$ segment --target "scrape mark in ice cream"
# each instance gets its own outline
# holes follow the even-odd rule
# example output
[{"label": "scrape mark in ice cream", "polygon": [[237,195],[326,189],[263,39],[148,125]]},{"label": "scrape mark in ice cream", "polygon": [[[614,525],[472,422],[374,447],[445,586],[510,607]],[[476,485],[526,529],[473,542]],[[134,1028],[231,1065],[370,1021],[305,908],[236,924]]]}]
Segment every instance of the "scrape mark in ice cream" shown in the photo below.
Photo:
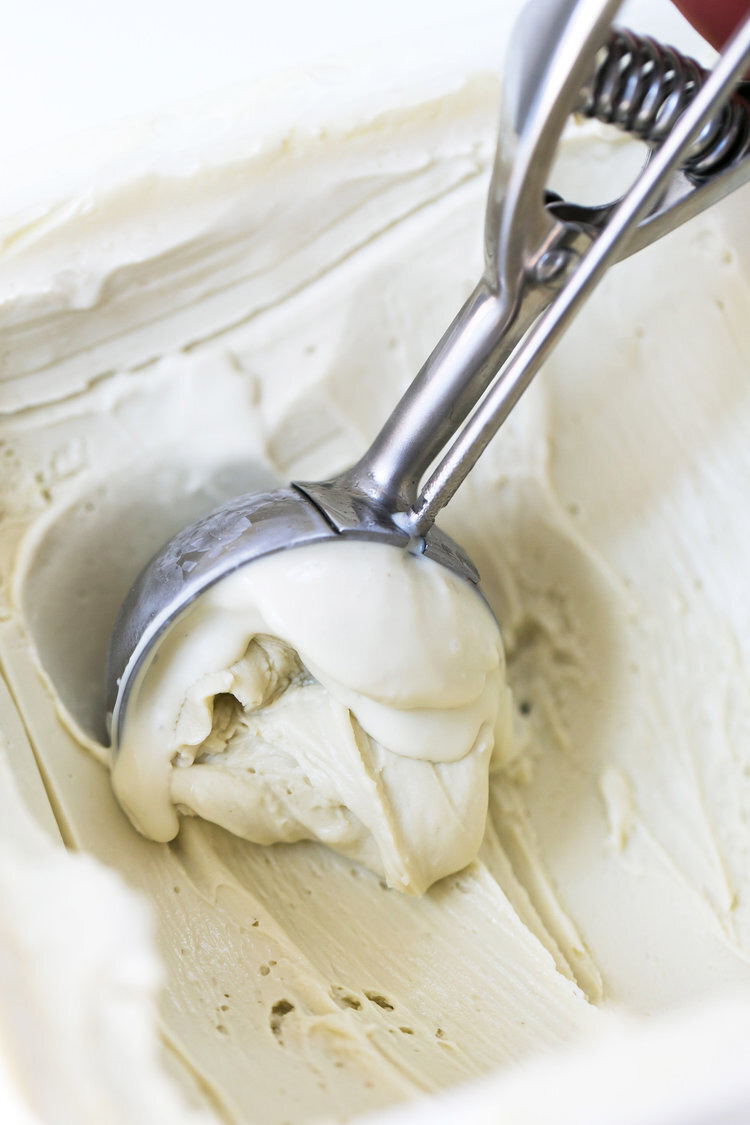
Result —
[{"label": "scrape mark in ice cream", "polygon": [[366,990],[365,989],[364,994],[369,1001],[386,1011],[394,1011],[394,1005],[385,997],[377,992]]}]

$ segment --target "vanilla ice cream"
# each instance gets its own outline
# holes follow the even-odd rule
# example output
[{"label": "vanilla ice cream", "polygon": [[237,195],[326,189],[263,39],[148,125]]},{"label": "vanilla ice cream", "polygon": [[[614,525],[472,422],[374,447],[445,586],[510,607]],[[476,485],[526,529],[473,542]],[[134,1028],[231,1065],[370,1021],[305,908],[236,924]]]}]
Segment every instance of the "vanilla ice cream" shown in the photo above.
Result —
[{"label": "vanilla ice cream", "polygon": [[166,842],[178,834],[177,810],[197,814],[261,845],[312,838],[366,864],[394,887],[420,893],[441,877],[459,870],[476,857],[485,829],[490,755],[500,764],[512,755],[512,715],[499,630],[489,608],[469,582],[426,558],[383,544],[347,540],[311,545],[267,556],[219,581],[183,613],[156,647],[129,697],[123,732],[113,764],[113,786],[121,803],[143,835]]},{"label": "vanilla ice cream", "polygon": [[[143,838],[121,812],[109,782],[104,711],[104,660],[115,613],[129,585],[156,548],[181,527],[236,493],[338,471],[360,455],[480,274],[483,206],[493,149],[499,82],[483,76],[366,89],[362,68],[338,66],[221,103],[145,137],[136,127],[85,190],[41,192],[4,225],[0,280],[0,462],[0,751],[4,784],[0,1020],[0,1096],[28,1121],[341,1121],[483,1076],[484,1084],[450,1093],[446,1114],[481,1105],[487,1121],[533,1106],[537,1121],[616,1121],[614,1063],[660,1070],[644,1091],[697,1081],[702,1057],[718,1072],[747,1032],[750,976],[750,662],[748,497],[750,493],[750,257],[733,233],[748,196],[735,197],[613,270],[441,521],[476,562],[506,650],[505,669],[491,617],[475,591],[459,616],[478,675],[456,701],[472,717],[442,763],[372,724],[372,706],[388,728],[401,711],[391,683],[372,693],[306,644],[302,597],[288,621],[273,573],[241,572],[194,610],[207,624],[238,605],[232,649],[202,669],[200,651],[183,650],[197,676],[176,676],[173,696],[152,667],[141,682],[157,784],[114,778],[137,820],[155,803],[161,844]],[[370,753],[397,753],[397,772],[421,771],[421,810],[408,823],[398,778],[379,819],[353,806],[363,773],[321,781],[322,810],[281,792],[289,832],[268,832],[228,797],[225,779],[277,731],[289,771],[266,761],[273,790],[319,752],[317,741],[283,744],[309,721],[282,710],[321,710],[324,731],[361,704]],[[566,141],[565,190],[590,195],[625,143],[590,124]],[[398,690],[432,722],[448,700],[426,698],[409,679],[434,660],[452,688],[451,651],[432,644],[418,600]],[[388,886],[423,887],[475,849],[477,825],[460,773],[475,767],[486,785],[489,726],[501,731],[478,858],[417,897]],[[458,839],[428,871],[404,861],[423,836],[400,849],[385,812],[433,839],[459,801]],[[544,1053],[613,1036],[616,1052],[590,1072],[575,1054],[569,1072],[590,1082],[544,1084]],[[639,1019],[711,998],[713,1016],[694,1013],[641,1054],[614,1011]],[[222,695],[268,700],[269,668],[289,689],[243,718]],[[513,693],[513,753],[502,690],[490,707],[482,685],[506,677]],[[163,704],[170,741],[161,744],[150,721]],[[188,735],[175,718],[194,684]],[[559,1075],[567,1057],[555,1054],[546,1075]],[[732,991],[732,1017],[719,1004]]]}]

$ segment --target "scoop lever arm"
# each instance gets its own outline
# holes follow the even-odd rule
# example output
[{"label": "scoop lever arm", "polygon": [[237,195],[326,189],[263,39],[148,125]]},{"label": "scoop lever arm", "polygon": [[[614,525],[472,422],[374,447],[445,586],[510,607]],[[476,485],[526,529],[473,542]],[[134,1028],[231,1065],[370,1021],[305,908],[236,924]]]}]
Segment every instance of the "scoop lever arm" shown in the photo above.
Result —
[{"label": "scoop lever arm", "polygon": [[[404,522],[415,536],[423,536],[431,526],[438,512],[452,497],[538,370],[610,266],[622,256],[622,248],[638,225],[659,200],[676,169],[683,163],[692,145],[750,64],[750,20],[749,16],[729,42],[706,81],[662,145],[653,155],[638,179],[619,203],[608,222],[550,306],[540,317],[502,369],[490,390],[454,440],[426,483],[416,505]],[[750,158],[745,157],[742,166],[746,178],[750,178]]]}]

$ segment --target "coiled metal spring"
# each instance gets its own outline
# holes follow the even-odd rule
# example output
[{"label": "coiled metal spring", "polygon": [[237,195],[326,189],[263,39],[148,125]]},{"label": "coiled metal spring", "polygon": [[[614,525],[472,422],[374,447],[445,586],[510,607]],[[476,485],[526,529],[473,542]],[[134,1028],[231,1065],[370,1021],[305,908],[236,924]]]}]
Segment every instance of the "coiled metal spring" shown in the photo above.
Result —
[{"label": "coiled metal spring", "polygon": [[[693,59],[648,37],[640,36],[626,29],[613,29],[607,44],[600,53],[594,75],[583,91],[579,112],[605,123],[613,124],[656,147],[669,133],[677,120],[705,81],[707,71]],[[683,168],[692,181],[705,179],[731,164],[750,149],[750,104],[738,91],[732,97],[706,126],[692,147]]]}]

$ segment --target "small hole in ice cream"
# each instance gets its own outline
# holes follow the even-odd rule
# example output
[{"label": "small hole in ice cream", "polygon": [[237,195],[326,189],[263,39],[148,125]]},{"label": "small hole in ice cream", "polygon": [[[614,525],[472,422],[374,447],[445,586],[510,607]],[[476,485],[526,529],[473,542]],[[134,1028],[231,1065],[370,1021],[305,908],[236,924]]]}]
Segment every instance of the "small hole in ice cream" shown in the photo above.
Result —
[{"label": "small hole in ice cream", "polygon": [[272,1006],[269,1022],[270,1028],[275,1037],[281,1040],[282,1022],[284,1017],[294,1010],[294,1006],[288,999],[281,999]]},{"label": "small hole in ice cream", "polygon": [[345,990],[341,986],[333,985],[330,990],[330,994],[333,1000],[342,1008],[354,1010],[361,1010],[362,1004],[358,998]]}]

